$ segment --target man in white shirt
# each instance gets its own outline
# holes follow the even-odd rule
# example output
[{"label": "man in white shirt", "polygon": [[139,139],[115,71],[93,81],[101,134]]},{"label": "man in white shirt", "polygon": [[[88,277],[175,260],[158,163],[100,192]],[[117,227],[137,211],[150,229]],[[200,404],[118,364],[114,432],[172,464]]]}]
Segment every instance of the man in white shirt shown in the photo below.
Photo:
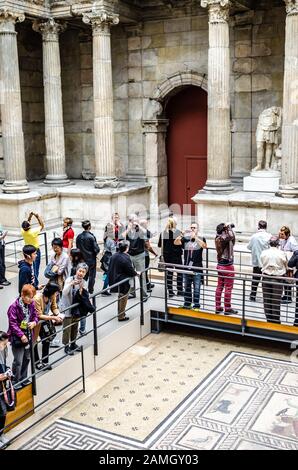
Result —
[{"label": "man in white shirt", "polygon": [[276,323],[280,323],[280,311],[281,299],[283,288],[283,281],[282,277],[286,275],[287,269],[287,258],[284,252],[279,249],[279,241],[278,237],[271,237],[269,243],[271,248],[264,250],[260,257],[262,264],[262,273],[263,275],[262,284],[265,314],[268,322]]},{"label": "man in white shirt", "polygon": [[262,264],[260,258],[261,254],[264,250],[269,248],[269,241],[272,235],[267,232],[267,222],[262,220],[258,222],[258,232],[253,235],[250,240],[249,244],[247,245],[247,249],[251,251],[252,262],[253,270],[252,284],[251,286],[250,301],[255,301],[258,285],[261,279],[260,275],[262,274]]}]

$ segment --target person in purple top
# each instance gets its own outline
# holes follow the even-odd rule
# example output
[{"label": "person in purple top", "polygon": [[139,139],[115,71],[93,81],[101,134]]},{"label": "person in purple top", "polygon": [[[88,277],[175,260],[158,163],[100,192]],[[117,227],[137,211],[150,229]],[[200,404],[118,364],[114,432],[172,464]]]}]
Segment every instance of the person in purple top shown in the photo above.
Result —
[{"label": "person in purple top", "polygon": [[34,286],[27,284],[22,287],[20,298],[19,296],[10,306],[7,313],[8,317],[9,327],[8,332],[9,338],[12,348],[14,359],[12,367],[13,376],[13,382],[17,391],[31,382],[26,380],[30,358],[30,346],[29,342],[32,335],[32,331],[38,323],[38,314],[33,300],[36,293],[36,290]]}]

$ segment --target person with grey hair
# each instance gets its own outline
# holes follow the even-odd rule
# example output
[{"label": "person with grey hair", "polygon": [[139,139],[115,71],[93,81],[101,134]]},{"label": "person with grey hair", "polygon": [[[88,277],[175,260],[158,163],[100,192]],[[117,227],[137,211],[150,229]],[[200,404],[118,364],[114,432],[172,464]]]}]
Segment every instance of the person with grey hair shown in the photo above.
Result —
[{"label": "person with grey hair", "polygon": [[[60,317],[63,317],[63,336],[62,341],[65,348],[65,353],[69,355],[74,355],[74,351],[78,349],[78,346],[75,342],[78,332],[78,327],[80,319],[74,316],[73,309],[68,309],[74,303],[74,298],[77,291],[82,292],[83,289],[88,290],[87,281],[84,279],[88,271],[88,265],[85,263],[81,263],[77,266],[76,275],[68,278],[65,282],[60,305]],[[84,318],[86,324],[86,317],[85,319]],[[66,308],[67,310],[63,312]]]},{"label": "person with grey hair", "polygon": [[264,309],[267,321],[273,323],[280,323],[280,309],[283,286],[283,281],[281,278],[287,274],[287,258],[285,253],[279,249],[279,241],[278,237],[271,237],[269,241],[269,248],[265,250],[261,253],[260,258],[262,265],[262,272],[263,276],[262,281],[263,296],[264,302]]},{"label": "person with grey hair", "polygon": [[133,278],[138,274],[133,267],[132,262],[128,253],[130,244],[127,240],[122,240],[124,241],[119,242],[119,252],[115,253],[111,258],[109,265],[108,275],[110,284],[112,286],[122,281],[123,281],[119,286],[110,288],[112,292],[118,292],[118,320],[120,322],[129,320],[125,313],[128,297],[130,286],[129,278]]}]

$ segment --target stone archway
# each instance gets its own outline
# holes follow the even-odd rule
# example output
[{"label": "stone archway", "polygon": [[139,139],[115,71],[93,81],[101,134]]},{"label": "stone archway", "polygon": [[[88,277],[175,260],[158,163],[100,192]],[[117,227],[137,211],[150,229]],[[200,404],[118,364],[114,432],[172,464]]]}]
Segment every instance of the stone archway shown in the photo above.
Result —
[{"label": "stone archway", "polygon": [[208,88],[207,76],[194,71],[179,72],[169,77],[158,85],[153,93],[152,98],[148,99],[145,108],[143,124],[143,131],[145,142],[145,165],[147,180],[151,184],[150,201],[150,214],[156,214],[160,206],[168,204],[168,177],[166,147],[165,143],[168,121],[165,117],[165,110],[168,100],[184,88],[190,86],[195,86],[200,87],[207,92]]}]

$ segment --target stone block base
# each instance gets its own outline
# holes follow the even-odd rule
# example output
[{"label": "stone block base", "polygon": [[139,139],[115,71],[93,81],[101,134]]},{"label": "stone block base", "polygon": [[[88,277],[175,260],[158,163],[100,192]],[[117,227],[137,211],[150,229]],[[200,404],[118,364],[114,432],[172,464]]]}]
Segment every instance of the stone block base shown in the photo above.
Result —
[{"label": "stone block base", "polygon": [[243,178],[243,190],[250,192],[268,192],[275,193],[279,191],[280,176],[277,172],[271,173],[263,171],[253,173],[249,176]]},{"label": "stone block base", "polygon": [[1,223],[11,234],[20,235],[20,228],[22,221],[26,219],[31,211],[36,212],[43,218],[47,229],[56,228],[61,225],[63,217],[71,217],[74,221],[74,227],[79,229],[75,232],[81,231],[81,221],[87,218],[91,221],[94,233],[98,232],[98,236],[102,236],[101,231],[110,220],[113,212],[118,211],[124,220],[128,214],[137,211],[142,212],[149,207],[150,184],[144,183],[137,183],[127,184],[117,188],[94,189],[94,181],[75,180],[75,183],[64,187],[57,187],[47,186],[40,182],[30,182],[30,192],[26,194],[0,194],[0,203]]},{"label": "stone block base", "polygon": [[279,230],[282,225],[288,225],[294,235],[298,235],[298,220],[297,216],[298,206],[298,199],[282,198],[267,193],[252,193],[241,191],[228,195],[224,195],[206,194],[198,193],[193,199],[198,206],[197,210],[200,232],[209,237],[215,238],[216,226],[221,223],[234,223],[238,239],[247,240],[257,229],[258,220],[265,220],[268,224],[268,230],[273,234],[277,235]]}]

